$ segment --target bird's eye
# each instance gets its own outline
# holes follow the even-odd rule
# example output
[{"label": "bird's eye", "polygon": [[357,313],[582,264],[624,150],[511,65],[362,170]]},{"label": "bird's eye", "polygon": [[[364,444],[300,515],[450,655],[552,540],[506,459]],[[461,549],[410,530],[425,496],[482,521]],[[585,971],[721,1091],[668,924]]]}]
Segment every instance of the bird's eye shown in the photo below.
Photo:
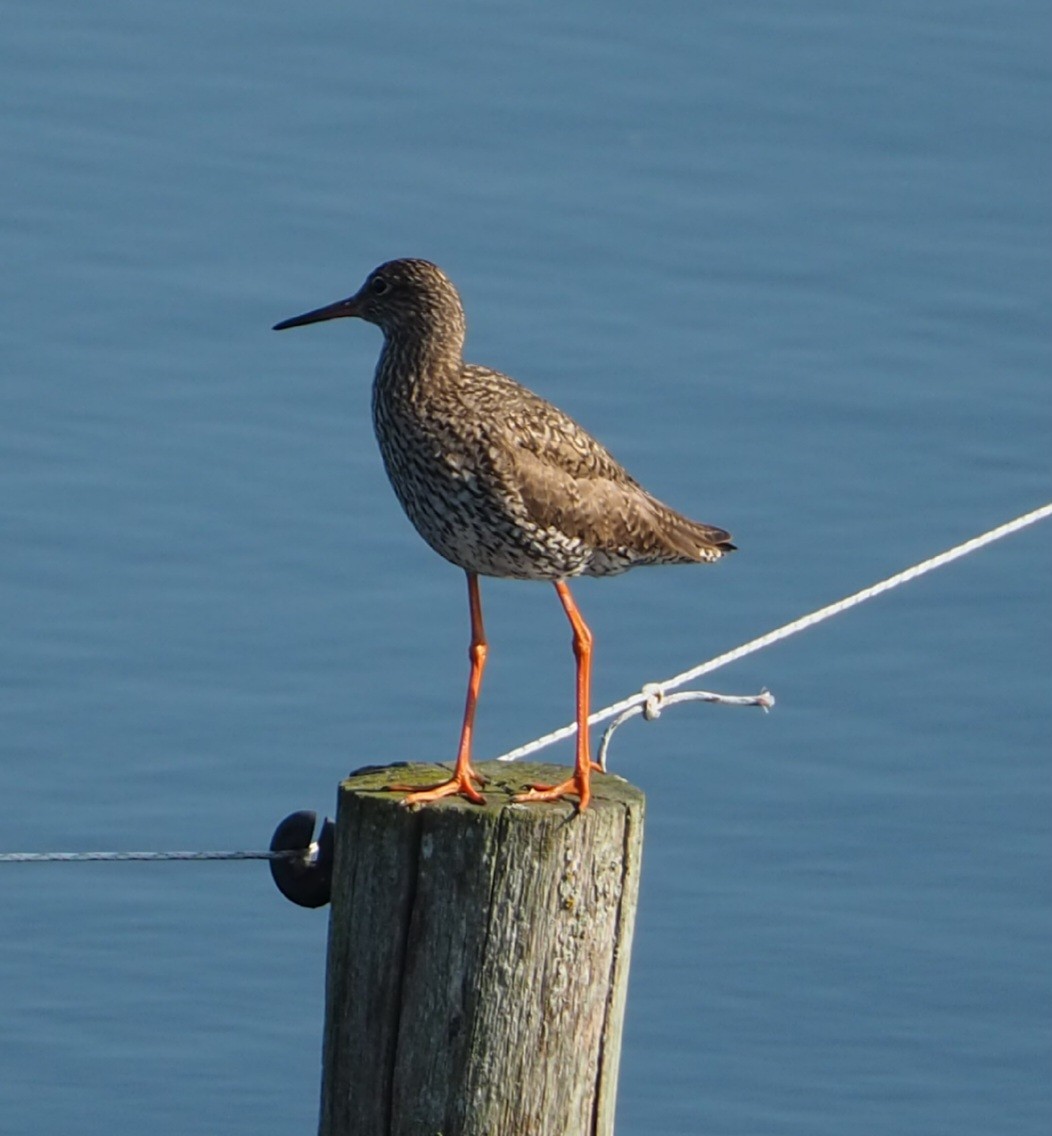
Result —
[{"label": "bird's eye", "polygon": [[372,281],[371,289],[374,295],[382,295],[388,291],[389,286],[387,281],[381,277],[377,277]]}]

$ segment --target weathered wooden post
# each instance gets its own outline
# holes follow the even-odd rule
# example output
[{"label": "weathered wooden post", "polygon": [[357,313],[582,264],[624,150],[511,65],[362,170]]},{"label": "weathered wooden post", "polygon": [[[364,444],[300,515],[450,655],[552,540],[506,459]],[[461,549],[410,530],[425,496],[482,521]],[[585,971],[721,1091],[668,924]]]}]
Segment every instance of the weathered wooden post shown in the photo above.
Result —
[{"label": "weathered wooden post", "polygon": [[564,768],[488,763],[479,768],[487,778],[485,808],[454,799],[410,810],[383,787],[396,783],[426,784],[435,780],[435,767],[419,766],[363,771],[342,783],[338,809],[329,942],[320,1134],[326,1136],[609,1136],[612,1131],[629,960],[639,882],[644,803],[642,792],[617,777],[595,777],[591,807],[579,816],[570,804],[514,805],[509,798],[532,782],[563,780]]}]

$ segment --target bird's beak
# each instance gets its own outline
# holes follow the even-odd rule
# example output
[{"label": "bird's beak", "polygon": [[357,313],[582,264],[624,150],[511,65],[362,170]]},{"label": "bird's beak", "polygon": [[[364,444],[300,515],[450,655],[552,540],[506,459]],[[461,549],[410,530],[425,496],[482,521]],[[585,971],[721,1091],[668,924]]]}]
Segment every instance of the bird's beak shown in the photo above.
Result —
[{"label": "bird's beak", "polygon": [[354,317],[360,315],[360,302],[358,294],[328,305],[282,321],[273,326],[273,330],[282,330],[290,328],[342,317]]}]

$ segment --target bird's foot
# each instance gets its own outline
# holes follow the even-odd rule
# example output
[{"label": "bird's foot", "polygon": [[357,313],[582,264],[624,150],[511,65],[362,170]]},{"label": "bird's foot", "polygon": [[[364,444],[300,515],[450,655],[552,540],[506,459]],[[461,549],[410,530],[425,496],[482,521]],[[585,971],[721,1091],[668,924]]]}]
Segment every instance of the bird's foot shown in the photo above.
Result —
[{"label": "bird's foot", "polygon": [[515,803],[533,803],[559,800],[571,794],[578,797],[577,812],[584,811],[588,806],[591,794],[587,776],[582,778],[575,772],[574,776],[555,786],[538,784],[531,786],[529,790],[513,797]]},{"label": "bird's foot", "polygon": [[409,806],[431,802],[450,796],[459,795],[476,804],[485,805],[486,798],[475,788],[474,781],[484,785],[486,780],[470,766],[465,772],[455,773],[453,777],[432,787],[420,789],[407,785],[392,785],[388,787],[394,791],[405,791],[408,795],[402,800],[401,805]]}]

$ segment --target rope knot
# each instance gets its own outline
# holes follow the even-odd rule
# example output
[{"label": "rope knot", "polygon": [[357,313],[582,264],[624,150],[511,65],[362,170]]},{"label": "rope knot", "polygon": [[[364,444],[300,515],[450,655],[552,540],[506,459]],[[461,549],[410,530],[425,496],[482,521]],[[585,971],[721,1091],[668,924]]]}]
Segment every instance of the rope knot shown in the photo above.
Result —
[{"label": "rope knot", "polygon": [[666,695],[663,685],[659,683],[647,683],[642,687],[641,692],[644,698],[643,709],[642,713],[646,721],[651,721],[660,717],[664,700]]}]

